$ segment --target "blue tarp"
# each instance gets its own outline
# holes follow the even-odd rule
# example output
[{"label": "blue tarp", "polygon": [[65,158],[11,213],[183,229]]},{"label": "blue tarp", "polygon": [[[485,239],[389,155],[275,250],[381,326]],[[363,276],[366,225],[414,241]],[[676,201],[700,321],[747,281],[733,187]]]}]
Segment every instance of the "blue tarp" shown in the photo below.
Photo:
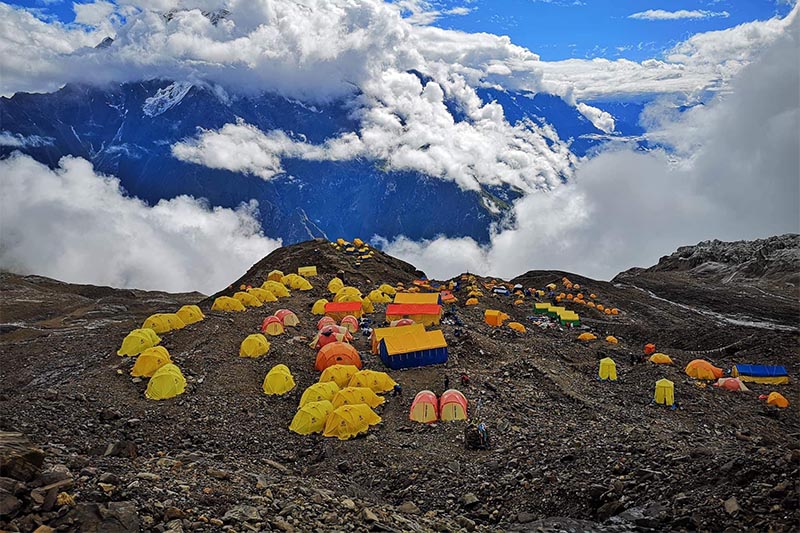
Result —
[{"label": "blue tarp", "polygon": [[786,369],[782,366],[758,365],[739,364],[734,365],[740,375],[756,377],[777,377],[788,376]]}]

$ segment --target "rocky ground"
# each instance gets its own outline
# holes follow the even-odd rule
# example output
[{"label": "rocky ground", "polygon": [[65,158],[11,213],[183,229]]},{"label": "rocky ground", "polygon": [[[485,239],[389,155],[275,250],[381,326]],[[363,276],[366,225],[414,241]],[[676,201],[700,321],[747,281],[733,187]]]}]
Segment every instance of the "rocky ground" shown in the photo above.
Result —
[{"label": "rocky ground", "polygon": [[[797,529],[800,450],[798,327],[800,314],[796,281],[785,273],[798,270],[796,241],[790,239],[777,255],[770,250],[781,245],[767,242],[728,260],[725,269],[761,257],[767,268],[749,268],[731,278],[698,275],[719,261],[712,244],[703,261],[669,268],[665,259],[652,269],[625,272],[608,284],[566,274],[622,313],[612,317],[581,307],[584,327],[600,335],[616,334],[621,344],[575,342],[579,331],[534,323],[530,303],[514,307],[512,298],[486,295],[476,307],[464,307],[464,295],[441,326],[451,347],[448,365],[390,373],[405,391],[377,409],[384,422],[350,442],[295,434],[288,430],[300,392],[315,381],[314,352],[307,345],[316,328],[310,309],[336,271],[344,268],[348,283],[367,291],[384,282],[409,282],[420,274],[413,266],[380,253],[359,267],[322,240],[278,249],[221,293],[229,294],[242,283],[260,284],[273,267],[288,272],[310,263],[320,270],[312,291],[241,313],[209,313],[211,300],[197,294],[178,295],[65,284],[39,277],[1,276],[2,304],[0,348],[0,447],[4,459],[0,481],[0,530],[41,531],[423,531],[791,531]],[[185,395],[159,403],[144,399],[145,382],[128,376],[134,359],[115,355],[122,338],[153,312],[174,312],[181,304],[199,302],[207,320],[163,336],[163,343],[190,382]],[[454,386],[463,370],[472,380],[463,390],[489,428],[493,446],[487,451],[465,450],[462,423],[419,425],[407,420],[414,392],[427,388],[441,394],[445,375]],[[788,386],[752,386],[753,393],[735,393],[697,385],[681,371],[688,361],[701,356],[726,369],[735,363],[785,364],[793,380]],[[245,336],[257,331],[264,317],[283,307],[294,309],[302,325],[272,340],[270,352],[259,360],[238,358],[238,346]],[[279,399],[263,395],[260,385],[268,369],[280,362],[291,367],[299,392]],[[676,367],[631,364],[629,356],[651,340],[676,360]],[[664,376],[674,381],[679,409],[672,411],[651,404],[654,382]],[[483,323],[483,310],[501,309],[530,328],[525,335]],[[613,383],[596,381],[597,359],[609,355],[615,358],[620,379]],[[536,287],[561,280],[561,272],[530,272],[513,281]],[[764,405],[756,396],[777,389],[794,403],[784,411]],[[354,342],[369,368],[384,370],[379,360],[369,354],[367,337],[359,335]],[[381,321],[382,305],[372,317]]]}]

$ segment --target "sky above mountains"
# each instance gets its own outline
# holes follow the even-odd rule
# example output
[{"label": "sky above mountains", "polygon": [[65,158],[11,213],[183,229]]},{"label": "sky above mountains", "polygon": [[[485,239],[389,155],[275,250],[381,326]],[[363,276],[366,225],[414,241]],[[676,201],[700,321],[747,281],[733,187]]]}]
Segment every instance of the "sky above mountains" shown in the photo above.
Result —
[{"label": "sky above mountains", "polygon": [[[268,181],[281,172],[282,156],[327,161],[365,158],[383,161],[391,168],[416,170],[473,191],[487,185],[507,184],[525,192],[513,207],[516,226],[496,231],[489,245],[443,236],[432,241],[382,240],[380,235],[365,235],[438,278],[469,271],[510,277],[532,268],[558,268],[606,278],[628,267],[649,265],[676,247],[708,238],[739,239],[800,230],[797,145],[800,126],[797,5],[783,1],[675,1],[665,2],[566,0],[463,1],[375,0],[127,0],[84,3],[34,0],[0,6],[0,94],[51,92],[69,82],[102,83],[164,78],[211,87],[223,100],[232,94],[270,91],[311,104],[354,96],[353,112],[361,127],[317,145],[238,122],[173,144],[174,157],[212,168],[223,168]],[[157,288],[213,291],[279,244],[254,228],[247,213],[258,206],[248,205],[237,211],[213,209],[191,198],[152,207],[125,197],[121,189],[82,160],[67,160],[52,172],[22,155],[1,162],[5,206],[0,225],[20,229],[13,242],[1,232],[0,265],[73,280],[142,287],[149,276],[133,264],[100,265],[116,272],[93,271],[80,261],[132,232],[157,234],[156,227],[181,209],[197,218],[192,243],[180,241],[181,231],[163,238],[162,252],[178,274]],[[564,99],[602,131],[614,135],[614,117],[598,109],[601,101],[647,101],[641,120],[647,138],[663,148],[644,153],[622,138],[579,161],[548,127],[509,123],[501,105],[478,98],[478,87],[554,94]],[[98,228],[95,240],[80,237],[67,261],[24,245],[26,205],[53,217],[36,226],[37,234],[65,238],[53,230],[81,217],[85,228]],[[233,241],[240,253],[226,265],[204,264],[200,248]],[[75,205],[59,206],[51,191],[73,187],[99,190]],[[108,223],[113,214],[93,203],[119,205],[129,215]],[[35,142],[0,130],[0,144]],[[461,109],[468,120],[454,122],[448,101]],[[209,272],[203,286],[192,285],[196,272]],[[180,95],[188,85],[178,84],[166,98]],[[111,46],[97,47],[107,36],[113,38]]]}]

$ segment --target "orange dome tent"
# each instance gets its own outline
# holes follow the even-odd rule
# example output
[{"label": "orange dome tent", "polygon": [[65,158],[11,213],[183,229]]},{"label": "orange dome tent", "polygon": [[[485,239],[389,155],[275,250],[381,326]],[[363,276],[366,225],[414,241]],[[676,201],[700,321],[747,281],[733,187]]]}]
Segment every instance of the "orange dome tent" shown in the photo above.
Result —
[{"label": "orange dome tent", "polygon": [[702,359],[697,359],[690,362],[685,369],[686,374],[693,378],[703,380],[715,380],[723,377],[724,373],[722,369],[715,367],[709,362]]},{"label": "orange dome tent", "polygon": [[577,339],[577,340],[582,341],[592,341],[597,339],[596,335],[586,332],[581,334],[580,334]]},{"label": "orange dome tent", "polygon": [[295,313],[290,310],[286,309],[278,309],[274,314],[281,322],[284,327],[292,327],[297,326],[301,323]]},{"label": "orange dome tent", "polygon": [[673,364],[672,359],[668,355],[661,353],[656,353],[650,356],[649,361],[656,364]]},{"label": "orange dome tent", "polygon": [[346,365],[353,365],[360,369],[362,364],[358,351],[351,345],[347,343],[337,341],[329,343],[320,349],[316,357],[315,368],[318,371],[323,371],[329,367],[337,364]]},{"label": "orange dome tent", "polygon": [[422,423],[432,423],[438,421],[439,414],[438,411],[438,401],[434,393],[428,390],[424,390],[417,393],[411,405],[409,417],[410,420]]},{"label": "orange dome tent", "polygon": [[789,406],[789,402],[784,396],[777,392],[771,392],[767,398],[767,405],[773,405],[780,408],[785,408]]},{"label": "orange dome tent", "polygon": [[441,421],[467,420],[467,401],[463,394],[459,391],[454,389],[449,389],[443,393],[439,400],[439,409]]},{"label": "orange dome tent", "polygon": [[265,333],[269,335],[274,336],[280,335],[284,333],[283,325],[280,320],[276,316],[271,316],[264,319],[262,323],[261,329],[262,333]]}]

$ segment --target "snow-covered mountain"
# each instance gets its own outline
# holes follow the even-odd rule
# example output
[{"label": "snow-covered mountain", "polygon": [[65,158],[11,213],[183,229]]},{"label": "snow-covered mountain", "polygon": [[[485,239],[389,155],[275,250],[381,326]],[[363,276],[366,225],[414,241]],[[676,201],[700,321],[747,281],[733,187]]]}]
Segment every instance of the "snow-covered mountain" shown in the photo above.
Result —
[{"label": "snow-covered mountain", "polygon": [[[102,87],[71,84],[52,94],[20,94],[0,99],[0,157],[19,150],[54,168],[62,156],[71,155],[91,160],[97,171],[118,177],[127,192],[151,204],[183,194],[206,199],[212,206],[235,207],[254,198],[258,203],[258,217],[266,234],[291,243],[317,236],[355,235],[392,237],[403,235],[415,239],[445,235],[451,237],[469,236],[486,243],[493,224],[509,223],[510,204],[524,192],[510,184],[482,185],[476,190],[466,190],[452,181],[442,180],[414,170],[398,170],[368,153],[347,159],[299,157],[289,153],[280,158],[276,175],[267,180],[227,165],[203,165],[177,158],[173,146],[232,124],[246,124],[265,132],[282,132],[292,142],[314,147],[360,130],[359,119],[353,111],[358,94],[326,104],[308,104],[273,94],[235,95],[213,86],[164,79]],[[577,159],[609,137],[578,110],[557,96],[481,88],[476,92],[484,103],[496,102],[502,109],[509,124],[525,128],[551,128],[547,142],[554,152],[566,146]],[[623,104],[625,113],[616,114],[616,135],[635,135],[641,132],[636,122],[642,104]],[[472,120],[458,105],[444,100],[455,124]],[[424,74],[414,72],[423,84],[426,80]]]}]

